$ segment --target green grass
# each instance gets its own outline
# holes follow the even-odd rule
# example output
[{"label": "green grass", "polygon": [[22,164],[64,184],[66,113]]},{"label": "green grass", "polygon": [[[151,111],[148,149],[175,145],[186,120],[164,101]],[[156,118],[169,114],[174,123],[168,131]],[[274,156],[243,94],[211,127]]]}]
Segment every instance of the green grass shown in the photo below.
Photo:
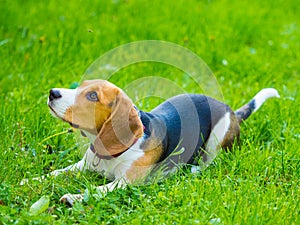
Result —
[{"label": "green grass", "polygon": [[[300,134],[299,121],[300,25],[300,5],[296,0],[262,1],[230,1],[226,0],[208,1],[134,1],[1,1],[0,6],[0,163],[0,224],[72,224],[77,223],[96,224],[299,224],[300,195],[299,190],[300,159],[299,142]],[[48,90],[53,87],[69,87],[74,81],[80,81],[87,67],[101,55],[117,46],[139,40],[161,40],[173,42],[189,49],[201,57],[213,71],[223,92],[225,102],[235,109],[248,101],[256,92],[265,87],[275,87],[283,98],[269,100],[260,110],[242,125],[241,143],[229,153],[222,152],[211,166],[200,174],[180,172],[160,182],[138,187],[133,186],[123,190],[117,190],[98,201],[92,198],[88,202],[75,205],[71,210],[59,202],[59,197],[68,192],[82,192],[93,185],[101,185],[106,181],[92,173],[68,175],[46,180],[42,183],[33,181],[21,187],[18,183],[25,177],[36,177],[78,161],[84,149],[84,143],[78,143],[79,133],[65,133],[43,141],[48,137],[69,130],[68,125],[56,120],[49,114],[46,104]],[[115,74],[110,80],[122,87],[136,79],[153,75],[165,77],[191,93],[199,91],[181,71],[159,63],[141,63],[127,68]],[[29,215],[29,207],[43,195],[51,195],[50,207],[46,212],[34,217]],[[149,98],[139,102],[140,109],[149,110],[156,106],[161,99]],[[223,59],[227,61],[227,65],[222,64]]]}]

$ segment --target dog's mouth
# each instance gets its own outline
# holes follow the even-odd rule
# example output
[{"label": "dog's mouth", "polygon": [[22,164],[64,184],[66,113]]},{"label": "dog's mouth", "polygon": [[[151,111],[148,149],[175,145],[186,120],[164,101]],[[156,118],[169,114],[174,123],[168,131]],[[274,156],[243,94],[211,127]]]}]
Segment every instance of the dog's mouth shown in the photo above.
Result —
[{"label": "dog's mouth", "polygon": [[61,119],[62,119],[56,112],[52,106],[51,101],[48,100],[48,106],[50,110],[50,112],[53,116],[58,118]]},{"label": "dog's mouth", "polygon": [[52,106],[51,101],[48,101],[48,106],[50,110],[50,113],[55,117],[62,120],[63,121],[69,123],[71,127],[72,126],[74,128],[79,128],[79,125],[73,123],[68,121],[63,118],[59,116]]}]

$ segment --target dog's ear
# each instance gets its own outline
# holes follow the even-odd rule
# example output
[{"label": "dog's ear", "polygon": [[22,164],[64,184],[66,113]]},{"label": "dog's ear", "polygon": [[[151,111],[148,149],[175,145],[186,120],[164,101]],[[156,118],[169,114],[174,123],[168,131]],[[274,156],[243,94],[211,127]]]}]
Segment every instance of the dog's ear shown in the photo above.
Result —
[{"label": "dog's ear", "polygon": [[130,147],[138,138],[142,136],[143,132],[143,126],[138,114],[138,113],[129,97],[120,90],[112,104],[112,112],[109,118],[105,121],[100,130],[95,141],[94,146],[95,150],[101,155],[116,155],[124,151]]}]

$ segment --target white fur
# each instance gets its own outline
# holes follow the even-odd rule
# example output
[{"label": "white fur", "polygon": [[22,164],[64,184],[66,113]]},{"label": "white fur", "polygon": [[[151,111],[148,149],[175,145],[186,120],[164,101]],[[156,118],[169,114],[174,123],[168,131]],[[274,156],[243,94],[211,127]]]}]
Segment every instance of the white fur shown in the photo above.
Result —
[{"label": "white fur", "polygon": [[[89,148],[87,150],[82,160],[74,164],[63,169],[53,171],[50,175],[56,176],[66,171],[84,171],[88,170],[100,173],[113,180],[113,182],[107,184],[96,188],[98,195],[101,195],[116,188],[124,188],[129,181],[126,178],[127,173],[135,161],[144,156],[144,152],[141,148],[141,144],[145,140],[141,137],[135,144],[117,158],[113,158],[109,160],[101,159]],[[217,154],[222,142],[230,127],[230,112],[227,112],[217,123],[213,128],[209,137],[206,143],[204,161],[204,167],[206,167],[213,161]],[[63,118],[67,109],[75,103],[77,93],[77,89],[54,89],[59,91],[62,97],[48,102],[53,111],[52,114],[61,118]],[[278,92],[272,88],[262,89],[254,98],[255,102],[255,111],[262,105],[264,101],[271,97],[279,97]],[[83,194],[65,194],[60,201],[67,202],[72,205],[73,205],[75,201],[83,201]],[[95,143],[96,136],[84,131],[84,132],[89,139],[91,143]]]},{"label": "white fur", "polygon": [[62,97],[51,101],[50,102],[48,98],[48,104],[51,108],[53,110],[50,110],[51,114],[56,117],[63,118],[66,110],[75,103],[76,93],[77,95],[77,89],[71,89],[57,88],[52,90],[54,90],[59,91]]},{"label": "white fur", "polygon": [[[117,158],[113,158],[109,160],[103,159],[99,159],[93,151],[89,147],[87,150],[83,158],[78,162],[63,169],[53,171],[48,175],[54,176],[58,176],[58,175],[68,171],[85,171],[87,170],[100,173],[108,178],[114,180],[110,183],[97,187],[96,188],[97,193],[95,197],[99,197],[105,195],[107,192],[112,191],[116,188],[124,188],[129,182],[126,178],[127,171],[131,168],[133,163],[140,158],[144,156],[144,150],[140,146],[144,140],[142,136],[132,147],[131,147],[125,152]],[[205,148],[206,152],[206,159],[204,163],[206,168],[210,164],[215,157],[222,141],[224,138],[230,126],[230,114],[228,111],[218,122],[213,129],[210,135]],[[69,193],[62,196],[60,200],[71,205],[75,204],[75,201],[79,201],[79,202],[83,200],[83,194],[71,194]],[[89,139],[93,144],[96,138],[97,137],[85,131],[84,132]],[[27,178],[20,183],[24,184],[28,182]],[[41,180],[48,176],[44,176],[34,180]]]},{"label": "white fur", "polygon": [[[118,179],[120,180],[115,180],[112,182],[102,186],[96,187],[96,190],[97,194],[93,194],[94,197],[99,198],[103,197],[108,192],[112,191],[117,188],[124,188],[126,185],[126,181],[123,179]],[[72,205],[77,201],[77,202],[81,202],[84,198],[84,195],[82,194],[72,194],[68,193],[68,194],[63,195],[60,200],[62,202]]]},{"label": "white fur", "polygon": [[[140,147],[141,143],[145,140],[141,138],[125,152],[116,158],[113,158],[109,160],[104,159],[100,159],[89,147],[86,152],[83,158],[78,162],[63,169],[56,170],[52,172],[48,175],[37,178],[32,179],[41,181],[48,176],[58,176],[58,175],[68,171],[84,171],[89,170],[95,172],[101,173],[108,178],[113,180],[113,182],[107,184],[96,188],[99,196],[105,194],[106,192],[114,190],[116,188],[120,188],[125,187],[128,182],[129,182],[126,178],[126,173],[131,167],[134,162],[144,155],[144,151]],[[60,98],[49,101],[48,99],[48,105],[52,108],[51,112],[54,116],[58,117],[63,118],[66,110],[75,103],[77,93],[77,89],[65,89],[53,89],[60,92],[61,96]],[[60,201],[70,203],[68,204],[73,205],[75,201],[83,201],[83,195],[79,194],[68,194],[63,195]],[[96,136],[84,131],[84,134],[90,139],[90,143],[94,143],[96,139]],[[21,186],[29,181],[25,179],[21,181]]]},{"label": "white fur", "polygon": [[276,89],[272,88],[264,88],[266,89],[262,89],[261,91],[257,93],[253,99],[255,100],[255,107],[254,112],[258,110],[261,106],[268,98],[275,97],[280,98],[280,97]]},{"label": "white fur", "polygon": [[217,154],[221,144],[224,138],[230,127],[230,112],[227,112],[217,123],[212,130],[210,135],[206,143],[205,151],[204,166],[205,167],[206,167],[213,161]]},{"label": "white fur", "polygon": [[[102,186],[96,188],[98,195],[103,195],[107,192],[114,190],[116,188],[121,188],[125,187],[128,182],[126,178],[126,173],[133,163],[135,161],[144,155],[144,151],[140,148],[143,138],[140,138],[137,142],[124,153],[118,157],[107,160],[103,159],[99,159],[93,151],[89,147],[87,150],[82,160],[72,165],[60,170],[53,171],[50,175],[56,176],[64,172],[69,171],[84,171],[88,170],[100,173],[108,178],[113,180],[112,182]],[[83,201],[83,195],[79,194],[69,194],[69,193],[62,196],[61,201],[63,202],[67,202],[71,205],[73,205],[75,201]],[[96,137],[86,132],[85,133],[88,137],[94,141]]]}]

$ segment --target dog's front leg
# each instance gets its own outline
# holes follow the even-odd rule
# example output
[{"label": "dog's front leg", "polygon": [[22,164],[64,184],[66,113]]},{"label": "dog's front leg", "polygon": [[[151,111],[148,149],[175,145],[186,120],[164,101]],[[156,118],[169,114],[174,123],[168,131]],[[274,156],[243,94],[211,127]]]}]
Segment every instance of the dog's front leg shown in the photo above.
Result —
[{"label": "dog's front leg", "polygon": [[[41,181],[50,176],[58,176],[58,175],[68,171],[74,171],[76,170],[81,171],[85,170],[85,164],[83,160],[82,160],[78,162],[65,168],[53,171],[51,173],[37,177],[32,178],[31,180]],[[20,185],[24,185],[24,184],[28,183],[29,179],[22,179],[20,183]]]},{"label": "dog's front leg", "polygon": [[[44,179],[50,176],[57,176],[65,172],[72,171],[80,171],[91,170],[95,170],[98,168],[91,168],[91,161],[92,161],[94,157],[94,153],[88,148],[83,158],[78,162],[65,168],[52,171],[51,173],[38,177],[32,178],[32,180],[42,181]],[[20,185],[24,185],[24,184],[28,183],[29,179],[23,179],[20,183]]]},{"label": "dog's front leg", "polygon": [[95,154],[89,147],[86,152],[83,158],[78,162],[74,164],[62,169],[56,170],[50,173],[51,176],[56,176],[64,172],[73,171],[84,171],[88,170],[92,171],[101,172],[101,169],[99,168],[100,164],[99,163],[97,164],[93,163],[95,160]]},{"label": "dog's front leg", "polygon": [[[122,188],[126,187],[127,183],[127,181],[123,178],[121,179],[117,179],[112,182],[102,186],[96,187],[96,190],[97,194],[93,194],[94,197],[97,198],[101,198],[105,196],[107,192],[110,192],[118,188]],[[61,197],[60,201],[68,205],[73,206],[75,202],[82,202],[83,198],[84,200],[84,195],[82,194],[65,194],[65,195]]]}]

